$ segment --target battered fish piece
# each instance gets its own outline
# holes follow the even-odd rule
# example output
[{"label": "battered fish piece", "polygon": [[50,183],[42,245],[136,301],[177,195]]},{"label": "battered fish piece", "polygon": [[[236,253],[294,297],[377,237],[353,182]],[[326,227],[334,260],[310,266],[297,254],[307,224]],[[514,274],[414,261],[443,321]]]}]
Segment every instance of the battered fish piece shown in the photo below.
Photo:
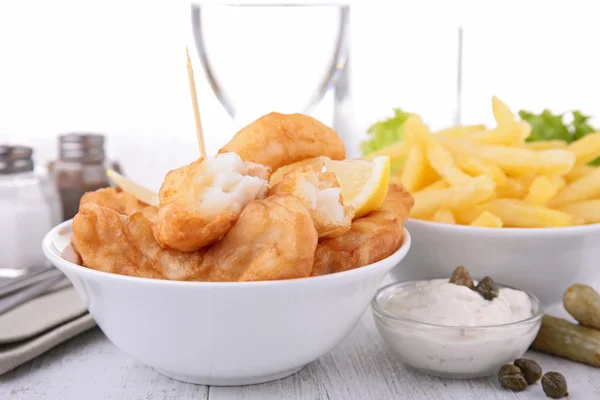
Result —
[{"label": "battered fish piece", "polygon": [[403,225],[408,218],[411,210],[414,204],[414,199],[408,190],[404,186],[390,182],[385,201],[379,209],[381,211],[390,211],[396,214],[400,219]]},{"label": "battered fish piece", "polygon": [[117,188],[110,187],[96,190],[96,191],[85,193],[80,200],[80,209],[84,204],[92,203],[102,207],[108,208],[121,214],[126,215],[130,215],[136,212],[142,212],[146,218],[153,220],[157,212],[157,208],[142,202],[132,195]]},{"label": "battered fish piece", "polygon": [[168,249],[163,249],[155,240],[152,233],[152,223],[140,212],[136,212],[129,216],[121,214],[111,209],[92,203],[86,203],[80,209],[73,222],[73,237],[77,246],[77,251],[81,258],[85,267],[106,272],[147,278],[181,280],[205,280],[209,273],[202,266],[202,259],[205,251],[186,253]]},{"label": "battered fish piece", "polygon": [[403,224],[406,219],[414,201],[408,192],[402,187],[398,185],[390,185],[387,197],[380,209],[371,213],[364,217],[354,220],[350,230],[344,234],[335,238],[322,240],[318,245],[315,254],[315,262],[312,274],[314,276],[322,275],[344,271],[368,265],[381,260],[391,255],[401,247],[403,236]]},{"label": "battered fish piece", "polygon": [[179,188],[190,171],[192,171],[205,159],[201,157],[191,163],[175,169],[168,172],[158,193],[160,204],[163,205],[171,201],[171,200]]},{"label": "battered fish piece", "polygon": [[273,195],[264,200],[253,201],[244,208],[237,222],[224,238],[209,249],[204,257],[202,268],[210,271],[208,281],[245,281],[276,280],[309,277],[313,268],[315,249],[317,245],[318,236],[310,214],[300,199],[291,195]]},{"label": "battered fish piece", "polygon": [[349,206],[344,206],[340,186],[334,173],[328,172],[318,172],[313,166],[305,166],[293,170],[285,175],[282,181],[270,190],[269,194],[290,194],[299,197],[310,212],[314,224],[320,238],[335,237],[347,232],[350,228],[354,212],[353,208]]},{"label": "battered fish piece", "polygon": [[300,199],[294,196],[276,195],[264,200],[256,200],[246,206],[237,222],[224,238],[212,247],[195,252],[184,252],[162,248],[154,238],[150,221],[139,212],[126,216],[92,203],[85,204],[74,218],[73,233],[84,266],[101,271],[139,277],[176,280],[219,281],[238,281],[275,280],[308,277],[312,270],[318,238],[310,214]]},{"label": "battered fish piece", "polygon": [[259,118],[240,130],[218,153],[234,152],[240,155],[243,160],[257,163],[268,166],[274,171],[280,167],[310,158],[320,156],[326,156],[334,160],[341,160],[345,158],[345,147],[342,141],[335,131],[314,118],[301,114],[282,114],[273,112]]},{"label": "battered fish piece", "polygon": [[245,206],[253,200],[265,198],[267,194],[270,169],[262,165],[244,161],[236,153],[225,153],[197,161],[179,170],[171,171],[167,176],[160,195],[161,203],[153,225],[154,236],[161,246],[186,252],[196,251],[219,240],[231,229]]}]

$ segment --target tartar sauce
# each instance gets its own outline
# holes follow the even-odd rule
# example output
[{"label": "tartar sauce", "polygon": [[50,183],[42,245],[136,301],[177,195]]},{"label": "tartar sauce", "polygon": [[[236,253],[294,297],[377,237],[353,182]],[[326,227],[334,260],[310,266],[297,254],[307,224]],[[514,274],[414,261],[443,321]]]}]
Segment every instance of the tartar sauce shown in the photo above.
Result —
[{"label": "tartar sauce", "polygon": [[394,315],[421,322],[449,326],[484,326],[505,324],[523,320],[532,316],[532,305],[529,297],[525,292],[508,288],[500,288],[498,296],[491,301],[485,300],[479,293],[464,286],[449,283],[448,279],[436,279],[417,283],[394,294],[382,305],[383,309]]},{"label": "tartar sauce", "polygon": [[[498,296],[490,301],[486,300],[477,292],[466,287],[450,283],[448,279],[436,279],[429,281],[391,285],[383,289],[383,295],[375,297],[378,307],[388,315],[375,311],[375,321],[378,329],[385,341],[404,363],[425,372],[444,377],[472,378],[497,374],[500,367],[522,356],[533,341],[541,325],[541,316],[537,302],[525,292],[501,287]],[[530,318],[535,314],[538,318]]]}]

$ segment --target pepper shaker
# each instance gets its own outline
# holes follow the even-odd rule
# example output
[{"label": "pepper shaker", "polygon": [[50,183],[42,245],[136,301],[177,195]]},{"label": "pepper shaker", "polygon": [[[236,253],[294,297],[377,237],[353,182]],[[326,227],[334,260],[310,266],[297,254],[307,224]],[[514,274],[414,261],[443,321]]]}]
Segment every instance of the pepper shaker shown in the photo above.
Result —
[{"label": "pepper shaker", "polygon": [[46,233],[60,221],[60,203],[57,191],[45,174],[34,170],[33,153],[32,148],[24,146],[16,146],[0,145],[0,227],[0,276],[16,276],[26,269],[43,267],[46,262],[41,249],[41,242]]},{"label": "pepper shaker", "polygon": [[59,192],[63,211],[62,221],[73,218],[78,211],[80,198],[87,192],[111,186],[106,174],[106,169],[110,168],[120,173],[122,172],[118,163],[108,160],[105,156],[104,144],[105,140],[104,135],[91,133],[70,133],[59,136],[59,159],[49,164],[49,169],[56,186]]}]

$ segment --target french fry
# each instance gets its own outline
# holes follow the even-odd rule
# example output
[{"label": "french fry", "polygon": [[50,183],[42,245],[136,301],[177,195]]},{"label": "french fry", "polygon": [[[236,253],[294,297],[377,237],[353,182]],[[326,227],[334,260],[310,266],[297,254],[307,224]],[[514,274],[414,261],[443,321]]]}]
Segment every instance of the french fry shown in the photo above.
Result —
[{"label": "french fry", "polygon": [[410,148],[409,144],[404,140],[389,145],[378,150],[374,152],[368,154],[364,156],[367,159],[372,159],[377,156],[389,156],[392,163],[403,161],[407,158]]},{"label": "french fry", "polygon": [[457,209],[469,207],[494,197],[496,184],[488,175],[482,175],[477,177],[473,178],[465,184],[451,187],[449,190],[450,194],[447,200],[447,206],[452,209]]},{"label": "french fry", "polygon": [[443,207],[439,209],[435,212],[435,213],[432,220],[436,222],[448,224],[455,224],[456,222],[453,213],[448,208],[444,207]]},{"label": "french fry", "polygon": [[596,170],[599,167],[593,167],[589,165],[579,165],[581,166],[576,166],[564,176],[567,182],[571,182],[575,180],[577,180],[590,173]]},{"label": "french fry", "polygon": [[506,181],[506,175],[500,168],[493,164],[486,162],[475,157],[468,156],[461,154],[455,155],[455,160],[459,167],[465,172],[473,176],[486,175],[490,176],[498,185],[503,185]]},{"label": "french fry", "polygon": [[571,144],[561,140],[525,142],[531,131],[531,126],[527,121],[521,120],[498,97],[492,97],[492,109],[497,126],[489,130],[483,125],[457,126],[441,130],[433,134],[418,116],[412,114],[404,124],[404,140],[366,156],[372,158],[377,155],[389,155],[394,163],[394,172],[390,177],[390,182],[401,182],[413,195],[415,203],[409,215],[413,218],[443,223],[495,228],[510,227],[531,228],[572,226],[587,223],[600,223],[600,168],[587,164],[600,155],[600,132],[590,134]]},{"label": "french fry", "polygon": [[426,165],[421,184],[416,190],[421,190],[431,184],[442,179],[437,173],[435,170],[433,170],[429,163],[426,163]]},{"label": "french fry", "polygon": [[426,167],[426,157],[422,145],[418,143],[411,146],[407,159],[405,167],[401,176],[402,183],[409,192],[414,192],[423,185],[422,184]]},{"label": "french fry", "polygon": [[477,125],[473,125],[459,126],[448,128],[437,132],[434,134],[447,137],[454,138],[459,138],[467,136],[472,133],[486,130],[486,126],[482,124]]},{"label": "french fry", "polygon": [[597,168],[596,170],[588,174],[577,180],[568,183],[549,203],[551,207],[560,207],[567,204],[591,199],[600,195],[600,168]]},{"label": "french fry", "polygon": [[538,175],[534,173],[529,172],[522,175],[516,177],[521,183],[523,187],[526,191],[526,194],[522,197],[525,197],[529,192],[531,185]]},{"label": "french fry", "polygon": [[471,177],[460,169],[456,164],[450,152],[446,149],[436,140],[431,140],[426,143],[426,155],[430,165],[439,175],[451,185],[459,185],[468,182]]},{"label": "french fry", "polygon": [[555,196],[559,189],[557,185],[553,183],[551,179],[546,176],[541,175],[535,178],[530,185],[528,193],[524,200],[526,203],[534,205],[539,205],[543,206],[547,204],[551,198]]},{"label": "french fry", "polygon": [[494,199],[483,205],[486,210],[498,216],[502,221],[504,226],[515,227],[563,227],[581,224],[582,220],[574,215],[542,206],[531,205],[519,200],[513,199]]},{"label": "french fry", "polygon": [[446,181],[442,180],[438,180],[433,183],[421,189],[422,191],[434,189],[442,189],[447,188],[449,187]]},{"label": "french fry", "polygon": [[523,142],[529,135],[531,131],[531,127],[525,121],[511,121],[492,129],[473,133],[468,135],[468,139],[480,144],[495,145],[510,145]]},{"label": "french fry", "polygon": [[494,117],[498,125],[515,121],[516,117],[505,103],[495,96],[492,96],[492,109]]},{"label": "french fry", "polygon": [[413,194],[415,202],[410,214],[410,217],[424,219],[432,215],[439,209],[443,207],[447,207],[451,209],[461,209],[471,207],[490,198],[494,195],[495,183],[489,176],[483,175],[478,177],[472,178],[465,184],[446,188],[422,190]]},{"label": "french fry", "polygon": [[572,169],[575,163],[575,154],[569,150],[559,149],[553,149],[540,151],[536,151],[525,148],[502,146],[482,145],[471,142],[464,139],[455,139],[439,137],[440,141],[454,151],[460,152],[468,155],[485,159],[495,163],[507,173],[520,174],[529,172],[541,174],[553,174],[564,175]]},{"label": "french fry", "polygon": [[586,224],[595,223],[600,223],[600,199],[595,199],[591,200],[583,201],[569,204],[558,209],[564,212],[572,214],[582,218]]},{"label": "french fry", "polygon": [[568,148],[576,155],[576,165],[584,165],[597,158],[600,156],[600,132],[595,133],[589,134],[580,139],[576,141],[571,143]]},{"label": "french fry", "polygon": [[413,194],[414,201],[414,205],[410,212],[411,218],[425,219],[429,216],[434,214],[446,201],[450,194],[450,187],[445,189],[436,189],[422,190]]},{"label": "french fry", "polygon": [[405,140],[411,143],[417,143],[419,142],[424,144],[428,141],[432,139],[431,133],[428,127],[422,122],[421,118],[415,115],[410,115],[407,119],[403,125],[404,131]]},{"label": "french fry", "polygon": [[523,147],[529,148],[535,150],[559,149],[564,149],[568,148],[568,142],[561,140],[550,140],[546,141],[542,141],[530,142],[523,143]]},{"label": "french fry", "polygon": [[453,213],[457,222],[464,225],[468,225],[471,224],[485,211],[482,205],[479,204],[474,206],[465,208],[459,209],[454,210]]},{"label": "french fry", "polygon": [[474,221],[469,224],[472,226],[480,227],[497,228],[501,228],[503,225],[502,219],[488,211],[483,211]]},{"label": "french fry", "polygon": [[566,181],[564,177],[555,175],[552,175],[550,178],[553,185],[557,193],[565,187],[567,182]]},{"label": "french fry", "polygon": [[405,121],[404,130],[406,139],[415,142],[422,143],[425,147],[425,152],[427,160],[435,172],[451,185],[459,185],[468,182],[471,177],[462,171],[455,163],[451,153],[441,144],[437,140],[419,118],[412,116]]},{"label": "french fry", "polygon": [[528,187],[525,187],[521,181],[515,178],[511,177],[507,177],[505,183],[497,186],[496,192],[498,197],[503,198],[507,198],[520,199],[524,197],[527,193]]}]

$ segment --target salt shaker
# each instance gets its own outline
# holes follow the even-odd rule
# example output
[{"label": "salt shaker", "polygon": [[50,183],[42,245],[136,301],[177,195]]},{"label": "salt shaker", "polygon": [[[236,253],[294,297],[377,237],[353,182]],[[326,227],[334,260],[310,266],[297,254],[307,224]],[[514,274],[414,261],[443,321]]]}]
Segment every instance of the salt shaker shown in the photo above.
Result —
[{"label": "salt shaker", "polygon": [[0,145],[0,227],[0,273],[4,276],[13,276],[26,269],[43,267],[46,263],[41,248],[42,239],[51,228],[60,222],[60,203],[57,191],[54,186],[45,174],[34,170],[33,151],[31,147]]},{"label": "salt shaker", "polygon": [[104,144],[105,140],[104,135],[91,133],[70,133],[59,136],[59,159],[49,164],[49,169],[53,180],[59,192],[63,211],[62,221],[73,218],[78,211],[80,198],[87,192],[110,186],[105,169],[110,168],[120,173],[122,172],[118,163],[109,160],[105,157]]}]

